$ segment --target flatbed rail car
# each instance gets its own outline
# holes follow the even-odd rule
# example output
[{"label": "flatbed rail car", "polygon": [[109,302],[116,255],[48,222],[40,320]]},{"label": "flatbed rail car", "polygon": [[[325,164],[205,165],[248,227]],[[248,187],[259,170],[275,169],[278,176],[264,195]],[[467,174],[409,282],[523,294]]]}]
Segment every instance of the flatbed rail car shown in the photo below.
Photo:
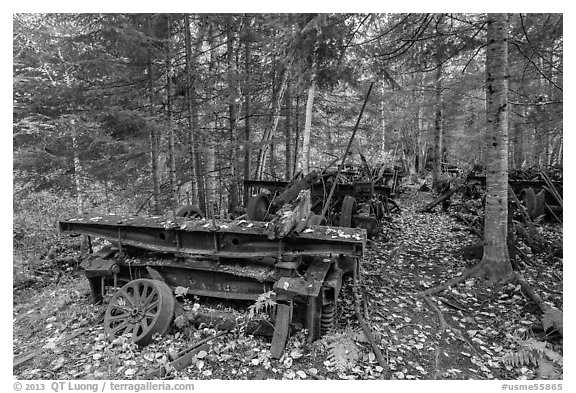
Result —
[{"label": "flatbed rail car", "polygon": [[336,314],[337,300],[342,284],[343,275],[356,273],[366,245],[366,231],[362,229],[310,225],[298,234],[277,238],[274,234],[274,223],[242,220],[217,220],[152,217],[126,217],[110,215],[62,220],[59,224],[60,230],[65,233],[86,235],[107,240],[112,244],[93,254],[82,263],[91,287],[93,300],[100,303],[106,287],[123,285],[110,301],[105,316],[105,331],[111,338],[130,332],[135,342],[141,345],[148,345],[155,333],[165,333],[170,325],[174,311],[173,287],[187,287],[189,294],[227,299],[255,300],[263,293],[274,290],[278,304],[274,337],[287,329],[286,323],[278,327],[279,320],[288,316],[308,329],[308,340],[314,340],[333,326]]}]

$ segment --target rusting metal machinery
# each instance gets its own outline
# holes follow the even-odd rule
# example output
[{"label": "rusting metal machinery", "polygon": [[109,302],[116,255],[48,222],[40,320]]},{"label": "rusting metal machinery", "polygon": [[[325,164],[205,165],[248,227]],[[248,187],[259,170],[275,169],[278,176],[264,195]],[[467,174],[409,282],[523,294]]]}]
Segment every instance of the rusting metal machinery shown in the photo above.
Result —
[{"label": "rusting metal machinery", "polygon": [[[532,219],[542,215],[561,216],[563,209],[563,181],[551,180],[547,173],[541,172],[531,174],[521,171],[512,171],[509,175],[509,184],[511,188],[521,201]],[[466,177],[466,183],[468,187],[473,187],[477,184],[484,188],[486,180],[486,176],[472,173]]]},{"label": "rusting metal machinery", "polygon": [[347,274],[356,274],[366,241],[366,231],[362,229],[309,225],[295,234],[278,237],[272,222],[193,219],[186,217],[167,219],[160,217],[125,217],[110,215],[63,220],[59,224],[62,232],[106,239],[112,244],[93,254],[82,264],[90,284],[94,302],[101,302],[106,288],[123,285],[110,300],[105,316],[105,330],[111,338],[131,332],[133,340],[142,346],[150,343],[154,334],[166,332],[173,318],[175,302],[171,287],[187,287],[190,294],[226,299],[255,300],[263,293],[273,290],[276,295],[277,308],[272,352],[281,353],[288,330],[287,321],[300,322],[308,331],[308,338],[312,341],[331,328],[335,321],[337,300],[342,284],[342,277]]},{"label": "rusting metal machinery", "polygon": [[[247,216],[249,220],[264,221],[270,221],[278,210],[287,203],[292,202],[302,190],[310,189],[312,201],[311,211],[316,215],[311,219],[313,223],[366,229],[369,237],[377,234],[379,222],[383,217],[384,213],[399,208],[393,198],[399,181],[401,177],[397,169],[392,170],[364,171],[349,166],[338,175],[335,171],[327,171],[320,173],[313,171],[300,179],[290,182],[282,181],[244,180],[244,186],[249,187],[268,190],[253,197],[249,200],[247,207]],[[335,192],[331,201],[327,201],[327,196],[334,182],[336,182]],[[324,218],[320,215],[326,203],[331,203]]]}]

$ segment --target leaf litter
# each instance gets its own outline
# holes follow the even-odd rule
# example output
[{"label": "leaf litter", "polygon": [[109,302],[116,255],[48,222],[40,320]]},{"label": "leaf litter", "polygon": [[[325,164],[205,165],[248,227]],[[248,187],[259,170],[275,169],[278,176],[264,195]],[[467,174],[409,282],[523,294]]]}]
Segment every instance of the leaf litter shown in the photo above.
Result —
[{"label": "leaf litter", "polygon": [[[540,322],[533,312],[534,307],[523,295],[519,287],[511,284],[495,289],[481,280],[471,279],[432,298],[451,328],[440,333],[437,315],[415,294],[455,276],[470,265],[457,252],[464,246],[478,242],[447,213],[416,213],[417,208],[429,199],[429,194],[409,192],[402,195],[402,214],[393,216],[385,224],[381,234],[370,241],[361,268],[361,283],[369,324],[390,367],[390,379],[530,379],[536,376],[537,366],[509,367],[501,361],[503,355],[517,348],[518,339],[530,334]],[[21,356],[43,347],[43,352],[14,370],[17,379],[137,379],[153,369],[170,364],[176,354],[193,343],[215,334],[216,330],[208,328],[196,329],[182,325],[171,333],[142,348],[130,343],[126,336],[110,341],[104,335],[102,322],[105,306],[91,305],[88,283],[80,272],[38,290],[27,289],[15,294],[13,317],[14,333],[13,337],[14,357]],[[355,323],[351,282],[345,282],[339,302],[338,327],[336,333],[350,337],[353,343],[343,349],[347,355],[358,352],[345,367],[338,367],[337,360],[327,360],[330,345],[325,338],[309,344],[303,331],[298,331],[289,337],[283,357],[278,360],[270,358],[270,340],[245,335],[241,332],[221,337],[209,343],[209,349],[198,352],[189,367],[181,371],[169,370],[169,377],[177,379],[381,379],[385,371],[377,362],[371,349]],[[526,267],[526,276],[541,292],[545,301],[561,309],[562,268],[557,265],[543,262],[539,256],[532,256],[534,264]],[[89,327],[85,333],[57,346],[58,339],[83,327]],[[557,228],[545,228],[546,232],[556,237]],[[193,309],[197,310],[201,305],[195,301]],[[183,287],[178,294],[186,294]]]}]

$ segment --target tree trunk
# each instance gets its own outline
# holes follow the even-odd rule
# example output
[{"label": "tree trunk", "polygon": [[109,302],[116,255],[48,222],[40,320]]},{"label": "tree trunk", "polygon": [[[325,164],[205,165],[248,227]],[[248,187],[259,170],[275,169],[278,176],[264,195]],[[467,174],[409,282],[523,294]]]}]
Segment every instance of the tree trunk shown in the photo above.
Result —
[{"label": "tree trunk", "polygon": [[299,90],[296,96],[295,115],[294,124],[295,122],[295,136],[294,140],[295,140],[293,160],[293,170],[292,172],[294,176],[296,174],[298,161],[300,141],[300,92]]},{"label": "tree trunk", "polygon": [[436,101],[435,103],[434,140],[433,159],[432,180],[434,187],[440,178],[441,169],[442,153],[443,148],[442,143],[443,124],[442,123],[442,67],[439,63],[436,70],[435,87],[435,96]]},{"label": "tree trunk", "polygon": [[[251,60],[251,47],[249,38],[246,38],[244,45],[244,59],[245,77],[244,100],[244,123],[245,127],[244,136],[244,149],[243,176],[245,180],[250,179],[251,165],[251,150],[250,139],[251,131],[250,127],[251,105]],[[244,35],[246,37],[250,37],[250,18],[247,14],[245,17],[244,24],[246,31]],[[243,198],[244,206],[246,206],[250,196],[248,187],[243,187]]]},{"label": "tree trunk", "polygon": [[525,115],[522,120],[518,121],[514,126],[514,138],[513,143],[514,149],[514,158],[513,162],[514,162],[515,169],[521,169],[523,164],[524,156],[524,129],[525,125],[524,123]]},{"label": "tree trunk", "polygon": [[[186,92],[188,116],[189,136],[190,150],[189,164],[192,204],[197,204],[199,191],[198,183],[199,177],[197,171],[196,159],[197,153],[197,141],[196,134],[198,127],[198,122],[197,105],[195,101],[194,79],[193,77],[196,66],[196,57],[192,58],[192,41],[190,29],[190,18],[186,14],[184,18],[185,32],[186,62],[186,79],[187,87]],[[199,26],[199,32],[194,49],[194,55],[200,51],[202,42],[201,26]]]},{"label": "tree trunk", "polygon": [[384,91],[384,85],[382,85],[382,98],[380,104],[380,128],[381,126],[380,155],[383,165],[386,161],[386,128],[385,130],[386,125],[385,114]]},{"label": "tree trunk", "polygon": [[[204,151],[205,151],[206,169],[205,177],[206,185],[206,207],[207,217],[214,217],[215,212],[218,210],[216,195],[217,187],[216,180],[216,167],[214,134],[218,127],[218,114],[215,110],[211,116],[213,119],[210,123],[211,132],[206,141]],[[216,69],[217,55],[215,51],[211,51],[208,69],[208,75],[213,78]],[[210,24],[208,33],[209,47],[214,48],[213,25]]]},{"label": "tree trunk", "polygon": [[84,200],[83,196],[84,192],[83,185],[83,168],[80,159],[80,155],[77,137],[77,127],[75,119],[70,119],[70,133],[72,141],[73,158],[74,168],[74,181],[76,189],[76,196],[77,212],[79,216],[83,215],[84,211]]},{"label": "tree trunk", "polygon": [[292,99],[291,88],[290,84],[287,85],[285,96],[286,100],[285,133],[285,180],[290,181],[294,175],[293,170],[294,166],[293,162],[294,158],[292,135]]},{"label": "tree trunk", "polygon": [[512,272],[507,245],[508,223],[508,120],[509,113],[508,104],[508,14],[489,14],[487,39],[488,43],[486,59],[487,132],[486,189],[484,240],[484,251],[481,274],[494,281],[507,277]]},{"label": "tree trunk", "polygon": [[172,96],[173,96],[172,92],[173,88],[172,83],[172,79],[173,75],[170,43],[171,39],[171,22],[169,17],[167,20],[167,26],[168,37],[165,43],[166,47],[166,67],[167,71],[166,76],[167,83],[166,88],[167,116],[167,124],[169,140],[169,179],[171,191],[171,202],[170,204],[173,210],[178,203],[178,197],[177,195],[178,189],[176,181],[176,169],[175,146],[175,137],[173,119]]},{"label": "tree trunk", "polygon": [[[150,131],[151,163],[151,174],[153,185],[153,209],[155,214],[160,214],[160,205],[159,201],[160,195],[160,189],[158,175],[159,140],[159,133],[156,127],[152,124]],[[150,44],[148,50],[148,62],[147,67],[149,98],[149,114],[152,119],[155,115],[155,111],[154,109],[155,103],[154,78],[153,72],[152,53],[152,44]],[[149,20],[149,36],[153,37],[152,30],[151,20]]]},{"label": "tree trunk", "polygon": [[232,16],[227,16],[227,57],[228,97],[229,119],[229,128],[231,144],[230,166],[232,174],[230,181],[231,181],[229,197],[229,211],[231,211],[239,205],[239,179],[238,175],[239,171],[238,164],[238,147],[237,126],[237,120],[238,106],[236,102],[236,95],[237,91],[236,82],[236,70],[234,58],[234,36],[232,22]]},{"label": "tree trunk", "polygon": [[314,99],[316,83],[315,78],[314,71],[313,71],[309,88],[308,93],[306,108],[305,120],[305,124],[303,132],[302,154],[301,161],[301,167],[304,174],[308,174],[310,171],[309,163],[310,159],[310,140],[312,120]]},{"label": "tree trunk", "polygon": [[564,137],[560,136],[558,150],[556,157],[556,159],[555,164],[558,165],[562,166],[563,164],[563,138]]},{"label": "tree trunk", "polygon": [[421,148],[422,142],[422,136],[424,132],[424,111],[423,104],[422,102],[418,112],[418,127],[416,141],[416,148],[415,167],[415,171],[418,178],[422,173],[423,167],[424,167],[422,147]]}]

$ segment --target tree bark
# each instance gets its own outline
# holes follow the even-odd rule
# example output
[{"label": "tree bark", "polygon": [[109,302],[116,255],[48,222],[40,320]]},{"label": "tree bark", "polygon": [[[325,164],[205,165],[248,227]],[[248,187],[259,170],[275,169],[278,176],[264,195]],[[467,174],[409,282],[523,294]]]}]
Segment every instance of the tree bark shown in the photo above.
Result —
[{"label": "tree bark", "polygon": [[[152,124],[150,131],[151,163],[151,174],[153,185],[153,209],[155,214],[160,214],[159,197],[160,199],[160,189],[158,175],[159,140],[158,129]],[[153,70],[152,45],[150,42],[148,49],[148,62],[147,67],[149,98],[149,114],[152,119],[155,115],[155,111],[154,109],[155,103],[154,78]],[[149,20],[149,38],[152,39],[153,33],[151,20]]]},{"label": "tree bark", "polygon": [[525,125],[523,119],[514,125],[514,138],[513,143],[514,141],[513,147],[514,153],[513,160],[515,169],[521,169],[523,164],[524,156],[524,148],[523,150],[524,142],[524,129]]},{"label": "tree bark", "polygon": [[309,163],[310,159],[310,140],[312,120],[314,99],[316,83],[315,78],[315,72],[313,71],[309,88],[307,102],[306,106],[305,123],[303,134],[303,136],[301,166],[304,174],[308,174],[310,171]]},{"label": "tree bark", "polygon": [[292,134],[292,99],[291,88],[290,84],[288,84],[285,95],[286,102],[285,131],[285,180],[290,181],[294,175],[293,170],[294,166],[293,162],[294,158]]},{"label": "tree bark", "polygon": [[[207,217],[214,217],[214,215],[218,210],[216,195],[217,187],[216,180],[216,162],[214,144],[214,132],[218,127],[218,115],[215,110],[211,116],[213,119],[210,123],[212,131],[206,141],[204,151],[205,151],[206,169],[205,177],[206,185],[206,211]],[[213,49],[210,53],[210,57],[208,69],[209,76],[213,77],[216,70],[217,55]],[[211,23],[208,28],[208,33],[209,47],[214,49],[214,41],[213,26]]]},{"label": "tree bark", "polygon": [[384,86],[383,84],[381,90],[382,96],[380,106],[380,128],[381,126],[380,155],[383,165],[386,161],[386,123],[385,114],[384,91]]},{"label": "tree bark", "polygon": [[439,63],[436,70],[435,87],[435,104],[434,139],[433,160],[432,179],[433,185],[436,185],[440,178],[441,169],[442,153],[443,148],[442,143],[443,136],[442,107],[442,67]]},{"label": "tree bark", "polygon": [[74,181],[76,189],[76,196],[77,212],[79,216],[83,215],[84,211],[84,200],[83,196],[84,192],[83,185],[83,170],[82,165],[80,159],[80,155],[77,136],[77,125],[75,119],[70,119],[70,133],[72,141],[73,158],[74,168]]},{"label": "tree bark", "polygon": [[296,175],[299,154],[300,140],[300,91],[298,90],[296,97],[294,123],[295,132],[295,136],[294,140],[295,140],[293,160],[293,169],[292,173]]},{"label": "tree bark", "polygon": [[422,136],[424,132],[424,109],[421,102],[421,105],[418,111],[418,127],[416,141],[416,147],[415,168],[416,176],[420,177],[422,173],[424,165],[423,158],[423,153],[421,145],[422,145]]},{"label": "tree bark", "polygon": [[167,113],[167,124],[169,140],[169,179],[171,191],[171,206],[174,210],[178,202],[178,198],[177,194],[178,190],[176,179],[175,136],[174,130],[172,101],[173,97],[173,84],[172,82],[173,74],[171,52],[171,21],[169,17],[166,22],[167,24],[166,29],[168,33],[168,37],[165,42],[166,48],[166,91]]},{"label": "tree bark", "polygon": [[[192,39],[190,29],[191,27],[189,15],[185,15],[184,19],[185,31],[186,63],[186,79],[187,87],[186,92],[188,116],[189,136],[190,149],[189,150],[190,157],[189,158],[190,181],[191,185],[192,204],[197,204],[199,199],[199,185],[198,166],[196,162],[197,150],[197,141],[196,134],[198,127],[198,120],[197,107],[194,86],[194,70],[196,67],[196,57],[192,58]],[[199,52],[202,42],[202,30],[200,25],[198,31],[198,36],[195,43],[194,50],[195,55]]]},{"label": "tree bark", "polygon": [[234,58],[234,42],[235,38],[232,24],[233,20],[233,16],[227,16],[227,57],[228,97],[229,119],[229,128],[231,144],[231,161],[230,165],[232,174],[229,196],[229,211],[231,211],[239,205],[239,186],[238,149],[237,122],[238,106],[236,102],[236,95],[237,91],[236,82],[236,70]]},{"label": "tree bark", "polygon": [[484,253],[481,264],[480,275],[485,276],[492,281],[507,278],[512,272],[507,245],[508,221],[508,120],[509,113],[508,104],[508,14],[489,14],[487,39],[488,43],[486,59],[487,132],[486,189],[484,240]]},{"label": "tree bark", "polygon": [[[245,180],[250,179],[251,165],[251,154],[250,137],[251,131],[250,127],[251,105],[251,64],[250,60],[251,56],[251,50],[249,37],[250,27],[250,17],[245,15],[245,26],[246,30],[245,37],[247,37],[244,46],[245,85],[246,84],[244,91],[244,123],[245,127],[244,138],[244,156],[243,175]],[[245,206],[247,205],[249,197],[249,191],[248,187],[244,187],[243,192],[243,201]]]}]

